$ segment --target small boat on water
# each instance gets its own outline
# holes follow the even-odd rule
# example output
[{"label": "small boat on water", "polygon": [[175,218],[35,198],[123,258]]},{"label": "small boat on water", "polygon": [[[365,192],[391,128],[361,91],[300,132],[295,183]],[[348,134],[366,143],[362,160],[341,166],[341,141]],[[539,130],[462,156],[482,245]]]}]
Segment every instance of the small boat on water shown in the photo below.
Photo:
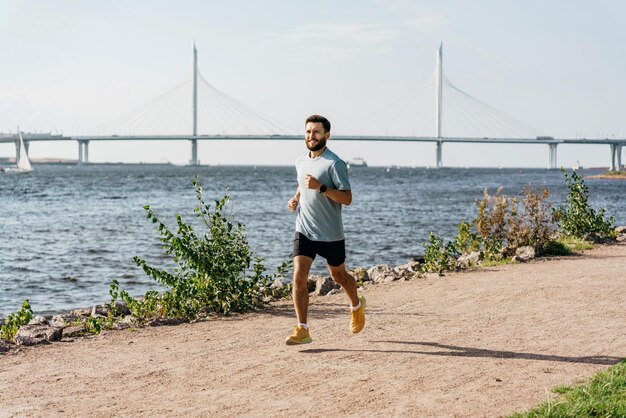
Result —
[{"label": "small boat on water", "polygon": [[348,167],[348,168],[355,167],[367,167],[367,164],[364,159],[360,157],[356,157],[351,159],[346,162]]},{"label": "small boat on water", "polygon": [[26,148],[23,139],[21,132],[20,132],[18,128],[19,146],[19,157],[17,163],[15,167],[8,167],[4,168],[1,172],[9,172],[26,173],[32,171],[32,167],[30,161],[28,157]]},{"label": "small boat on water", "polygon": [[572,170],[575,171],[579,170],[583,168],[580,164],[578,160],[577,160],[575,164],[572,166]]}]

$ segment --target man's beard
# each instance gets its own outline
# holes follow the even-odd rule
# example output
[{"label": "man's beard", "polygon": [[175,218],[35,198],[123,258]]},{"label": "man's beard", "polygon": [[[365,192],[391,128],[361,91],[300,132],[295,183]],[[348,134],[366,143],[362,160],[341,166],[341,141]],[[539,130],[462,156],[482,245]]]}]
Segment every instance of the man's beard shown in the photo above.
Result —
[{"label": "man's beard", "polygon": [[309,146],[308,142],[306,143],[307,147],[309,150],[314,152],[318,151],[322,149],[326,146],[326,139],[321,139],[317,144],[311,147],[312,146]]}]

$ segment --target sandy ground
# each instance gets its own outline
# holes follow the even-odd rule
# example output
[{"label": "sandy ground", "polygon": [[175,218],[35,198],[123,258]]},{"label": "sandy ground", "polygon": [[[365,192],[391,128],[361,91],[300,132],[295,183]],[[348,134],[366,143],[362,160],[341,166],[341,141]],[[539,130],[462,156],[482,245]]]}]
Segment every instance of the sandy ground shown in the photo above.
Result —
[{"label": "sandy ground", "polygon": [[290,304],[278,303],[265,312],[189,324],[110,332],[95,337],[31,348],[0,355],[0,416],[297,416],[503,416],[555,397],[550,388],[582,380],[626,357],[626,244],[593,249],[581,256],[500,267],[403,282],[367,286],[363,292],[368,302],[366,329],[357,336],[349,335],[347,303],[342,294],[312,299],[310,322],[314,343],[290,348],[283,343],[295,322]]}]

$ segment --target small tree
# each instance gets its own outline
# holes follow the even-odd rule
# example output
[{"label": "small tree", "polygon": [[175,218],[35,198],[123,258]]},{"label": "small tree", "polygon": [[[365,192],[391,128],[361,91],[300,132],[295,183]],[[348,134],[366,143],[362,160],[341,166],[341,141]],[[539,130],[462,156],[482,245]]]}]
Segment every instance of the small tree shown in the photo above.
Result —
[{"label": "small tree", "polygon": [[459,254],[468,254],[474,251],[480,251],[481,247],[481,241],[480,236],[476,233],[472,232],[471,226],[468,222],[462,221],[458,226],[458,234],[454,242],[455,247]]},{"label": "small tree", "polygon": [[196,176],[192,183],[195,188],[198,205],[194,210],[204,230],[200,234],[190,225],[184,222],[180,215],[176,215],[177,229],[175,233],[160,221],[149,206],[144,207],[150,220],[157,225],[166,253],[172,257],[177,266],[170,272],[150,266],[146,261],[138,257],[134,257],[134,261],[153,279],[169,289],[159,297],[154,291],[149,291],[143,300],[132,300],[125,291],[120,292],[120,296],[129,303],[129,308],[140,317],[145,318],[151,315],[183,318],[192,320],[201,312],[213,312],[225,314],[244,311],[263,302],[270,280],[279,275],[283,275],[288,265],[287,261],[278,269],[278,273],[273,276],[266,276],[262,258],[256,257],[249,247],[243,224],[235,222],[224,214],[225,208],[229,199],[227,195],[215,201],[214,210],[204,201],[202,188]]},{"label": "small tree", "polygon": [[444,243],[442,238],[430,232],[429,237],[429,242],[426,246],[424,260],[424,264],[422,270],[425,272],[435,272],[440,273],[444,271],[452,270],[456,268],[456,257],[458,254],[453,242]]},{"label": "small tree", "polygon": [[606,208],[601,208],[597,212],[588,204],[588,189],[583,180],[574,170],[571,176],[561,167],[569,192],[567,199],[567,204],[556,209],[555,213],[559,220],[561,228],[566,234],[575,237],[594,241],[601,240],[608,238],[614,238],[615,234],[613,217],[605,218]]}]

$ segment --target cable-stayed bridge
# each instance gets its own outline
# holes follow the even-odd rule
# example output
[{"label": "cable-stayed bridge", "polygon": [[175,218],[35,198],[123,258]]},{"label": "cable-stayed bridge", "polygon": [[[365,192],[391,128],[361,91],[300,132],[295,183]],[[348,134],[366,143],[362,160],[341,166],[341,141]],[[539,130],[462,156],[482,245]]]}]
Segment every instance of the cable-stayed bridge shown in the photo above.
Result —
[{"label": "cable-stayed bridge", "polygon": [[[404,97],[355,121],[340,132],[333,132],[333,141],[364,141],[431,142],[435,144],[435,167],[443,167],[443,143],[456,143],[546,144],[548,149],[548,168],[557,168],[557,145],[562,144],[609,144],[610,169],[615,172],[622,169],[622,148],[626,143],[626,139],[555,138],[541,133],[535,128],[508,115],[475,98],[454,85],[443,73],[443,53],[441,45],[437,52],[436,69],[431,79],[417,90],[408,92]],[[89,141],[183,140],[191,143],[190,165],[198,165],[198,141],[236,141],[241,140],[270,141],[303,140],[302,132],[291,132],[280,123],[213,87],[197,69],[197,51],[194,45],[192,77],[164,94],[97,128],[91,134],[74,136],[22,133],[26,144],[39,141],[77,141],[79,163],[89,163]],[[17,134],[0,134],[0,142],[18,142]]]}]

